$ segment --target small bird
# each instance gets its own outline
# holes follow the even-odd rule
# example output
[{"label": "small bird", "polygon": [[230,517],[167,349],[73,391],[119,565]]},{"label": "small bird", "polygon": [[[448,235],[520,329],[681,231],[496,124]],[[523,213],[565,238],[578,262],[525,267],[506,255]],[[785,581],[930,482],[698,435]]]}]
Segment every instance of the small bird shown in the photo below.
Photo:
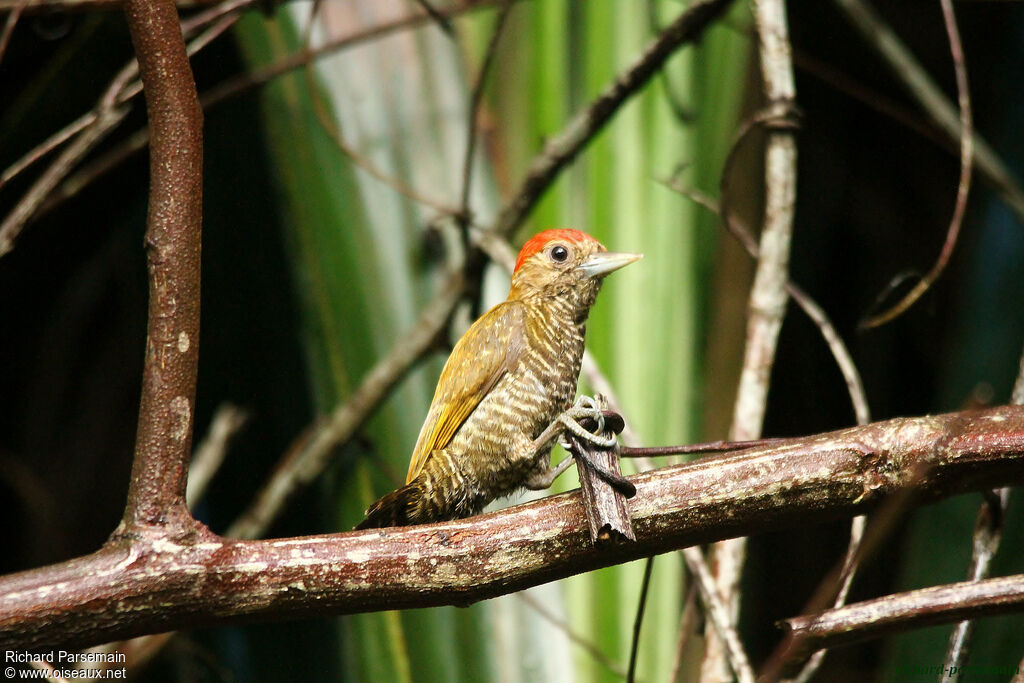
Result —
[{"label": "small bird", "polygon": [[456,344],[443,369],[431,405],[415,446],[405,485],[372,503],[358,529],[408,525],[461,518],[479,513],[491,501],[522,488],[545,490],[572,460],[568,458],[555,469],[550,466],[551,448],[562,427],[555,421],[572,406],[582,361],[586,320],[605,276],[642,258],[641,254],[611,253],[594,238],[578,230],[556,229],[543,231],[527,241],[518,255],[508,297],[477,320]]}]

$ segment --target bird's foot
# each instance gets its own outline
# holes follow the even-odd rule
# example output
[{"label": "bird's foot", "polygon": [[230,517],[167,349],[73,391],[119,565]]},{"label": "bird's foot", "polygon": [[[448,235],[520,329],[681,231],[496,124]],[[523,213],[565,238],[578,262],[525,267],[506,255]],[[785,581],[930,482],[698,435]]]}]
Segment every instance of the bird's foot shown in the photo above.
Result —
[{"label": "bird's foot", "polygon": [[[573,407],[561,414],[557,420],[569,431],[579,438],[587,441],[601,448],[613,448],[618,440],[615,435],[607,436],[601,436],[605,430],[604,407],[604,399],[600,395],[596,398],[584,395],[580,395],[577,399]],[[581,426],[578,421],[585,418],[592,418],[596,424],[595,432],[591,432]]]},{"label": "bird's foot", "polygon": [[[564,412],[557,418],[530,444],[528,451],[533,454],[542,452],[554,439],[558,439],[565,450],[570,452],[570,446],[564,437],[566,431],[601,448],[613,448],[617,441],[615,435],[606,437],[600,434],[605,428],[603,412],[605,408],[603,397],[579,396],[573,407]],[[576,461],[571,457],[567,457],[556,466],[534,474],[522,485],[529,490],[541,490],[549,488],[552,482]],[[590,417],[597,425],[595,432],[590,432],[580,425],[578,421]]]}]

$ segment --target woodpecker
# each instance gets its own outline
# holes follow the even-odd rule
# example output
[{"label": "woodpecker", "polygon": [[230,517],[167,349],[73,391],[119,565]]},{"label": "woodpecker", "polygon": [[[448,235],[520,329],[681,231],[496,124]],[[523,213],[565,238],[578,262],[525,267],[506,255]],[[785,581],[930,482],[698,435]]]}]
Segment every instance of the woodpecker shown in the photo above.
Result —
[{"label": "woodpecker", "polygon": [[552,470],[550,463],[552,444],[561,431],[557,419],[572,407],[582,360],[586,321],[605,276],[643,257],[639,254],[610,252],[596,239],[578,230],[556,229],[540,232],[525,243],[518,256],[508,297],[477,320],[455,345],[441,373],[433,400],[414,449],[405,485],[373,502],[357,529],[400,526],[461,518],[479,513],[490,502],[522,488],[545,490],[572,459]]}]

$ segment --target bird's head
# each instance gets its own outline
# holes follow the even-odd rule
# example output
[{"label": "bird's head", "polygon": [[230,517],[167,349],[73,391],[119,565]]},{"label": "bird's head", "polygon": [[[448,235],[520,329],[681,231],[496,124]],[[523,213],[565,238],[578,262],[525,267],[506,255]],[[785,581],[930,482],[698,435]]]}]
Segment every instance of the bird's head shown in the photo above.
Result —
[{"label": "bird's head", "polygon": [[608,252],[602,244],[586,233],[569,229],[552,229],[539,233],[526,242],[520,251],[512,278],[509,299],[554,299],[565,303],[584,315],[593,303],[604,277],[614,271],[642,258],[642,254]]}]

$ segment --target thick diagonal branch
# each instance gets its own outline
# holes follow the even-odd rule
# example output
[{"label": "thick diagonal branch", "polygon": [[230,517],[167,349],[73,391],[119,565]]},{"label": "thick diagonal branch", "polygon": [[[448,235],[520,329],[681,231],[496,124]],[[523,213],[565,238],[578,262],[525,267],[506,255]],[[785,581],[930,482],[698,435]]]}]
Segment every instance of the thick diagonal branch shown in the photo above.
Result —
[{"label": "thick diagonal branch", "polygon": [[11,648],[72,647],[167,630],[230,623],[451,604],[463,605],[594,569],[700,543],[863,513],[887,495],[910,489],[923,501],[1024,481],[1024,407],[1005,407],[986,411],[891,420],[657,470],[632,477],[638,493],[629,502],[637,542],[598,549],[593,545],[578,491],[465,520],[404,528],[263,541],[234,541],[207,535],[194,539],[139,538],[130,544],[110,545],[94,555],[0,579],[0,641]]}]

